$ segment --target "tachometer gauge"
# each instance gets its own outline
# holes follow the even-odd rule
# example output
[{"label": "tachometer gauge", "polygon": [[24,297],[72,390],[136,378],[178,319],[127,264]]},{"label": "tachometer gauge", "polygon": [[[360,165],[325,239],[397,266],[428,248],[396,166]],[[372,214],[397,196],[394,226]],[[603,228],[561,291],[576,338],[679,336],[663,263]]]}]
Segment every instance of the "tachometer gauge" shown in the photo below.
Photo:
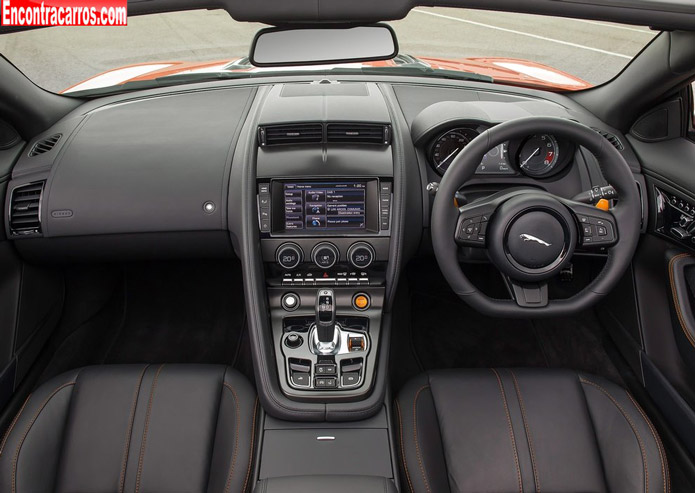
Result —
[{"label": "tachometer gauge", "polygon": [[547,134],[538,134],[530,137],[523,142],[518,154],[518,161],[520,170],[529,176],[540,177],[548,175],[554,169],[558,162],[559,156],[559,146],[558,142],[554,136]]},{"label": "tachometer gauge", "polygon": [[479,134],[475,130],[467,128],[459,128],[448,131],[437,138],[432,148],[431,155],[431,159],[433,167],[438,174],[443,175],[446,171],[454,159],[466,145]]}]

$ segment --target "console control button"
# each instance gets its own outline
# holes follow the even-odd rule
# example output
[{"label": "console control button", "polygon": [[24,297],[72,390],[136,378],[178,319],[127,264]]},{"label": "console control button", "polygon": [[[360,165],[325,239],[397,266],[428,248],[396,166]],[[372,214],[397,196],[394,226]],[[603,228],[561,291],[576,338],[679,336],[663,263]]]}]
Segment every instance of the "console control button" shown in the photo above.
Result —
[{"label": "console control button", "polygon": [[293,243],[284,243],[276,250],[276,260],[279,265],[285,269],[290,270],[296,268],[301,262],[303,258],[303,253],[301,247]]},{"label": "console control button", "polygon": [[288,348],[295,349],[301,346],[303,342],[303,338],[298,334],[294,333],[290,333],[285,339],[285,344]]},{"label": "console control button", "polygon": [[290,292],[286,293],[282,296],[281,303],[283,308],[287,311],[293,311],[297,309],[300,305],[300,299],[298,295],[294,293]]},{"label": "console control button", "polygon": [[343,387],[349,387],[357,385],[359,383],[360,379],[359,373],[355,372],[351,372],[342,374],[342,379],[341,383]]},{"label": "console control button", "polygon": [[347,257],[351,265],[358,269],[365,269],[370,266],[375,259],[376,255],[374,249],[369,243],[363,242],[357,242],[350,246],[347,253]]},{"label": "console control button", "polygon": [[357,293],[352,300],[353,307],[358,310],[362,311],[368,309],[370,305],[370,299],[368,295],[364,293]]},{"label": "console control button", "polygon": [[319,268],[328,269],[334,266],[337,262],[339,258],[339,251],[336,246],[331,243],[323,242],[316,245],[312,251],[312,260]]},{"label": "console control button", "polygon": [[337,372],[337,365],[334,363],[323,363],[315,365],[315,375],[335,375]]},{"label": "console control button", "polygon": [[326,389],[337,388],[337,377],[316,377],[314,386],[318,389]]},{"label": "console control button", "polygon": [[291,378],[292,382],[295,386],[302,387],[310,387],[310,377],[309,373],[297,372],[293,372]]},{"label": "console control button", "polygon": [[352,336],[348,338],[348,349],[350,352],[359,351],[363,351],[365,348],[365,340],[364,336]]}]

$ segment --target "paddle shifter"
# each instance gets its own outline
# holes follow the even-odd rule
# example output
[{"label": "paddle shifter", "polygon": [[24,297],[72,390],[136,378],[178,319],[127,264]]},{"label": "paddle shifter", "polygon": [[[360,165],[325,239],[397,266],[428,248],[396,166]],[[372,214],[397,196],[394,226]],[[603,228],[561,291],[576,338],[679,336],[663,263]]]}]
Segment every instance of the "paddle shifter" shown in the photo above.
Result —
[{"label": "paddle shifter", "polygon": [[331,354],[336,350],[339,339],[339,331],[336,326],[335,319],[336,308],[333,290],[323,289],[318,291],[317,296],[315,319],[316,329],[315,350],[321,354]]}]

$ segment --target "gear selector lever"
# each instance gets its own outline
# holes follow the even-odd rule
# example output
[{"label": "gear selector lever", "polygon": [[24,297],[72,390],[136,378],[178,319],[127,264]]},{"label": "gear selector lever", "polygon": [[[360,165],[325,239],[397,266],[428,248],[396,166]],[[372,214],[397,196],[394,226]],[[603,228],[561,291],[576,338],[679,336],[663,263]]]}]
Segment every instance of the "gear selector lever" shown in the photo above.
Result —
[{"label": "gear selector lever", "polygon": [[317,294],[315,321],[316,327],[315,350],[321,354],[331,354],[336,350],[339,339],[339,331],[336,326],[335,317],[336,310],[334,294],[332,290],[326,289],[320,289]]}]

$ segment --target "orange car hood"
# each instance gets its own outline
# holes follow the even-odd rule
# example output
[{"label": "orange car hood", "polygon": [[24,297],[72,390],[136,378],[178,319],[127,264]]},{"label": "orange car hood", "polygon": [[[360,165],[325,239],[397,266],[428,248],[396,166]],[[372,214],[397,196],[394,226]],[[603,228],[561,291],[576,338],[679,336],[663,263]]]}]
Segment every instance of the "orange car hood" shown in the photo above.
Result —
[{"label": "orange car hood", "polygon": [[[225,71],[232,72],[276,72],[280,70],[295,71],[313,71],[338,67],[352,68],[400,66],[404,63],[396,60],[328,65],[279,68],[261,68],[248,65],[245,58],[200,62],[163,61],[129,65],[104,72],[65,89],[62,93],[67,93],[125,84],[129,82],[153,80],[162,77],[190,73],[200,73]],[[470,72],[491,77],[496,82],[556,91],[577,90],[588,88],[591,84],[579,78],[540,63],[519,59],[495,57],[486,57],[455,59],[424,57],[417,57],[417,61],[434,69]]]}]

